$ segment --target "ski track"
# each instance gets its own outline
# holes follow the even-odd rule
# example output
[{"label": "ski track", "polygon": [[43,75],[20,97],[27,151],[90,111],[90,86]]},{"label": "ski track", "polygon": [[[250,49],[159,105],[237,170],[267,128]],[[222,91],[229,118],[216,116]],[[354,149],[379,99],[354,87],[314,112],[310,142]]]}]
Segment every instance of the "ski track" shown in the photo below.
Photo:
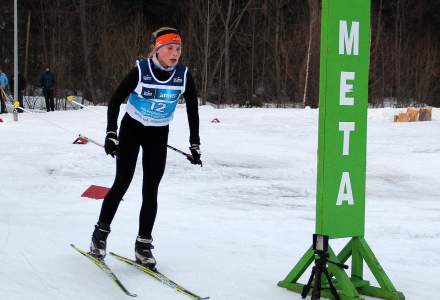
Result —
[{"label": "ski track", "polygon": [[[276,283],[284,278],[310,245],[315,224],[316,164],[318,110],[296,109],[217,109],[200,107],[200,128],[203,168],[189,164],[181,155],[169,150],[167,167],[159,191],[159,209],[153,236],[159,270],[186,288],[202,296],[209,296],[214,300],[284,300],[301,299],[300,295],[278,287]],[[64,111],[51,113],[19,114],[19,122],[12,122],[12,114],[2,115],[4,122],[0,124],[0,273],[0,299],[128,299],[97,267],[69,247],[71,242],[86,250],[102,202],[79,197],[90,184],[111,186],[115,170],[114,159],[103,154],[103,149],[93,144],[73,145],[73,141],[80,133],[102,143],[105,135],[106,107],[94,107],[90,110]],[[440,203],[440,179],[437,174],[440,167],[440,109],[433,109],[433,121],[401,124],[392,123],[392,116],[401,109],[369,109],[368,119],[366,239],[397,289],[403,291],[408,299],[436,299],[436,288],[440,272]],[[132,258],[137,230],[141,195],[142,169],[139,160],[133,181],[116,215],[108,241],[109,250]],[[141,299],[174,300],[189,298],[159,283],[137,270],[109,257],[107,263],[127,288]],[[188,152],[188,126],[184,105],[179,105],[170,128],[169,144]],[[331,240],[334,250],[339,251],[347,240]],[[376,282],[365,267],[365,279]],[[305,283],[310,274],[310,268],[299,281]],[[221,123],[210,123],[213,118],[219,118]]]}]

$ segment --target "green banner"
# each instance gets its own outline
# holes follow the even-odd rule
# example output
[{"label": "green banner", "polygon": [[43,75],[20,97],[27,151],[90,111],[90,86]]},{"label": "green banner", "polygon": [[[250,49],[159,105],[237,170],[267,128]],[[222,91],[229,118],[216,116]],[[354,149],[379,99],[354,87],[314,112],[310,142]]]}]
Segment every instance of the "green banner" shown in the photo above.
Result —
[{"label": "green banner", "polygon": [[370,0],[323,0],[322,6],[320,74],[319,125],[317,193],[316,220],[316,233],[330,236],[330,238],[357,237],[364,236],[365,210],[366,145],[368,94],[368,80],[370,41]]}]

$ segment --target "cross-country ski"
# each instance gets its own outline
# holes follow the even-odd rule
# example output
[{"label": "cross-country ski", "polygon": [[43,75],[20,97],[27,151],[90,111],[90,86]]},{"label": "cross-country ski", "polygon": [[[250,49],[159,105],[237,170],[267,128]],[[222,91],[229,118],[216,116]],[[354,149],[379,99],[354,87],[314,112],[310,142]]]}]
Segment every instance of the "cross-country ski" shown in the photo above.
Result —
[{"label": "cross-country ski", "polygon": [[152,269],[153,268],[148,268],[137,262],[128,258],[119,255],[112,252],[110,252],[110,255],[121,261],[133,266],[138,269],[142,271],[146,274],[152,277],[160,282],[165,285],[176,290],[177,291],[186,295],[193,299],[198,300],[205,300],[210,298],[208,297],[202,297],[197,295],[175,282],[165,275],[159,272],[156,268]]},{"label": "cross-country ski", "polygon": [[98,259],[89,253],[77,247],[73,244],[69,245],[78,252],[87,258],[100,269],[122,290],[126,295],[133,297],[137,297],[137,295],[130,292],[127,289],[122,283],[119,279],[103,260]]}]

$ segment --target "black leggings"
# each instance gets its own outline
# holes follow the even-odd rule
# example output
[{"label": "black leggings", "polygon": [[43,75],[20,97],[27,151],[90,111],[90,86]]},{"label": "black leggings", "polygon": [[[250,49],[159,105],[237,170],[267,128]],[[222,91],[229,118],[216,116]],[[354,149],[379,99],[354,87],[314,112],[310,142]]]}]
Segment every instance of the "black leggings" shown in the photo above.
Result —
[{"label": "black leggings", "polygon": [[119,149],[116,161],[116,176],[112,187],[103,202],[99,218],[99,222],[110,226],[122,198],[126,192],[132,180],[134,174],[140,146],[142,146],[143,152],[142,160],[143,172],[142,204],[139,217],[139,236],[150,238],[156,217],[158,188],[165,169],[167,150],[167,145],[169,126],[155,127],[144,126],[126,114],[122,119],[119,135]]}]

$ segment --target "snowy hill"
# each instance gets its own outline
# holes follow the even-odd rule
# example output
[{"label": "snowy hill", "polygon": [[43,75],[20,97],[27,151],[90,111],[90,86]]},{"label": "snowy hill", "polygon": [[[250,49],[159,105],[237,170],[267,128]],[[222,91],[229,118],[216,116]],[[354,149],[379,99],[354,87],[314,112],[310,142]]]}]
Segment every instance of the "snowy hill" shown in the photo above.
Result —
[{"label": "snowy hill", "polygon": [[[314,223],[318,111],[294,109],[215,109],[203,106],[200,110],[203,168],[191,165],[179,154],[169,151],[167,168],[159,190],[159,209],[154,232],[155,253],[160,270],[189,289],[215,300],[282,300],[301,299],[300,295],[277,287],[311,243]],[[86,249],[102,202],[79,197],[90,184],[111,186],[115,170],[114,160],[94,144],[73,145],[72,141],[81,133],[100,142],[105,139],[106,107],[95,107],[88,110],[33,114],[21,113],[19,122],[13,122],[11,114],[1,115],[0,134],[0,299],[128,299],[99,269],[69,248],[70,242]],[[440,151],[440,109],[433,110],[433,122],[393,123],[392,117],[398,109],[370,109],[369,114],[367,172],[366,238],[394,284],[410,299],[435,299],[440,275]],[[141,197],[142,168],[138,165],[134,179],[116,215],[108,242],[108,250],[133,257]],[[139,299],[175,300],[188,298],[147,277],[137,270],[108,257],[107,261],[130,291],[137,293]],[[188,148],[188,129],[184,107],[179,107],[171,127],[169,144],[184,150]],[[332,246],[338,251],[344,241],[332,241]],[[216,117],[221,123],[210,123]],[[367,271],[367,279],[373,278]]]}]

